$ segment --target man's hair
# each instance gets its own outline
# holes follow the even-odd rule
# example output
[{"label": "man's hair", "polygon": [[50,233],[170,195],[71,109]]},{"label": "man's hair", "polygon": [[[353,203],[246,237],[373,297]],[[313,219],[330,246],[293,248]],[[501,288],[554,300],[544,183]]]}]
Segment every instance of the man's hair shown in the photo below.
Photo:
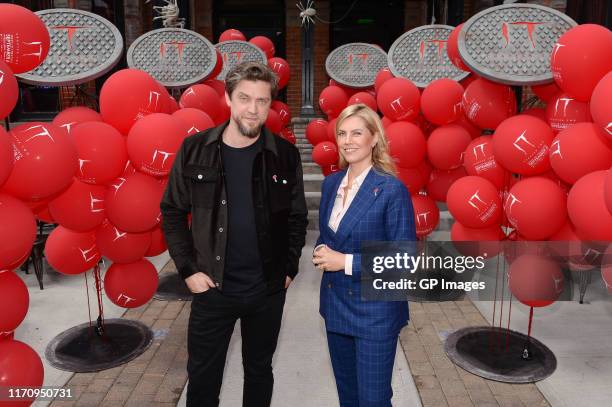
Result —
[{"label": "man's hair", "polygon": [[271,87],[271,99],[276,98],[278,87],[278,77],[268,66],[258,62],[244,62],[233,67],[227,74],[225,80],[225,88],[230,98],[234,90],[240,81],[244,80],[255,81],[261,81],[269,83]]}]

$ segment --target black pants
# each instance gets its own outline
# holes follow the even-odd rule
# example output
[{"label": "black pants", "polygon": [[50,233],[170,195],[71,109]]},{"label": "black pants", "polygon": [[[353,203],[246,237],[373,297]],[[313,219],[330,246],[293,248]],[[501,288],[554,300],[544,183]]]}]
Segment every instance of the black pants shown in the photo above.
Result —
[{"label": "black pants", "polygon": [[236,320],[240,318],[242,339],[242,351],[244,372],[243,407],[269,407],[272,397],[273,383],[272,360],[277,344],[285,298],[285,290],[254,300],[247,300],[225,296],[216,289],[210,289],[205,292],[194,296],[191,308],[188,331],[188,363],[187,367],[189,380],[187,395],[187,407],[203,407],[218,406],[226,355]]}]

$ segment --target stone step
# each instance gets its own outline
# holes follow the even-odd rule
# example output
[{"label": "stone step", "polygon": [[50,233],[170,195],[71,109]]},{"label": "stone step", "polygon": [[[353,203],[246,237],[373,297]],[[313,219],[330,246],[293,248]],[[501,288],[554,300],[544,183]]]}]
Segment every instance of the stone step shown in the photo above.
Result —
[{"label": "stone step", "polygon": [[303,173],[306,174],[322,174],[320,167],[316,163],[308,162],[304,162],[302,163]]},{"label": "stone step", "polygon": [[301,158],[302,162],[313,162],[312,159],[312,155],[309,153],[303,153],[302,155],[301,153]]},{"label": "stone step", "polygon": [[321,192],[311,191],[307,192],[305,192],[307,207],[309,210],[314,209],[314,210],[318,210],[320,203],[321,196]]},{"label": "stone step", "polygon": [[314,209],[308,211],[308,221],[309,221],[308,225],[307,230],[319,230],[319,220],[318,209],[314,210]]},{"label": "stone step", "polygon": [[321,174],[303,174],[304,186],[304,190],[307,192],[320,192],[322,183],[325,177]]}]

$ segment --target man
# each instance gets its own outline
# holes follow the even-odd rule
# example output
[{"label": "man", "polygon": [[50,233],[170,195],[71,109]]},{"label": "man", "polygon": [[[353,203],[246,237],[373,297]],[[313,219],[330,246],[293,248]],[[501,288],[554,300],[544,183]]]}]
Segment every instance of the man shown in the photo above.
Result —
[{"label": "man", "polygon": [[[227,351],[236,320],[240,318],[244,373],[243,406],[270,406],[273,386],[272,358],[276,348],[285,298],[285,291],[297,274],[300,254],[305,242],[307,213],[299,151],[289,142],[272,134],[264,125],[277,89],[278,78],[267,66],[248,61],[233,68],[226,76],[226,101],[232,113],[229,122],[187,138],[178,152],[161,205],[164,233],[172,259],[188,287],[194,294],[188,328],[188,406],[217,406]],[[192,216],[190,229],[187,218],[188,212]]]}]

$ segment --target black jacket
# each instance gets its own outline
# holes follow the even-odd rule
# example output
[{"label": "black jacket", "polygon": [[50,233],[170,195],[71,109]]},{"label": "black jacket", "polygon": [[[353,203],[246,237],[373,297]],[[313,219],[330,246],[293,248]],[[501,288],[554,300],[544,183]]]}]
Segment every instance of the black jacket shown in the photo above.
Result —
[{"label": "black jacket", "polygon": [[[196,272],[203,272],[209,276],[222,291],[227,238],[228,213],[227,199],[221,154],[221,137],[227,123],[186,138],[176,157],[161,204],[162,227],[169,251],[183,280]],[[308,213],[305,199],[301,161],[299,152],[291,143],[273,134],[264,127],[260,136],[264,139],[254,161],[252,181],[253,201],[259,250],[269,293],[283,288],[286,276],[294,278],[298,272],[299,260],[305,241]],[[187,217],[189,212],[192,216],[190,229]]]}]

